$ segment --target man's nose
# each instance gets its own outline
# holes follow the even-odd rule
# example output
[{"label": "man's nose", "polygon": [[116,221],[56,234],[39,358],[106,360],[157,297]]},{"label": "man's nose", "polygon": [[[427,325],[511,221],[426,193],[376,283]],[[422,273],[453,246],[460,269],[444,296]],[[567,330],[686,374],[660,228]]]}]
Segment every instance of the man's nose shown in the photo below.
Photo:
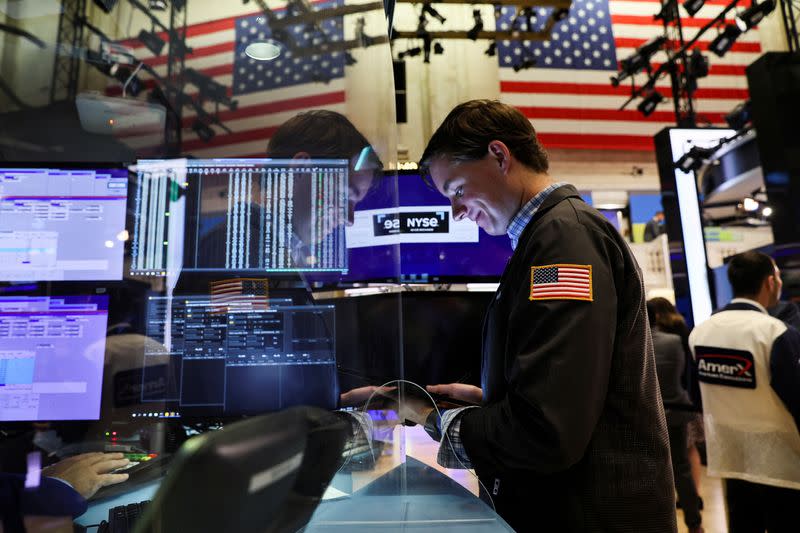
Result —
[{"label": "man's nose", "polygon": [[466,207],[454,201],[452,202],[453,218],[458,221],[459,221],[466,217],[467,211]]}]

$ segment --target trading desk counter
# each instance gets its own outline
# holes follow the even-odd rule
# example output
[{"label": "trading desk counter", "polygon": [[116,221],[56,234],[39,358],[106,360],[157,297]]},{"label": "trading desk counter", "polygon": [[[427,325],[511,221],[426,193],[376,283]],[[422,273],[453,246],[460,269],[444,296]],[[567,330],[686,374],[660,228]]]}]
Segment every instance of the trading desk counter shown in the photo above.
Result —
[{"label": "trading desk counter", "polygon": [[[363,532],[374,531],[378,528],[385,531],[404,530],[469,533],[514,531],[492,509],[466,489],[440,472],[408,456],[406,461],[352,494],[347,494],[347,485],[351,483],[350,474],[337,474],[326,497],[316,510],[305,531],[311,533],[334,531]],[[158,480],[139,486],[133,490],[109,499],[92,501],[89,510],[75,521],[85,526],[107,519],[109,509],[121,505],[153,499],[159,484]]]}]

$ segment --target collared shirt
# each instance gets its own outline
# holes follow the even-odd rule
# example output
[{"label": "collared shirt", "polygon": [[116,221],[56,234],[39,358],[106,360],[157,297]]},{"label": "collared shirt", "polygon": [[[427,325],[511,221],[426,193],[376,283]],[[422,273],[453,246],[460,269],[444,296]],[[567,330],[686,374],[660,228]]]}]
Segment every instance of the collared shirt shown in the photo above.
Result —
[{"label": "collared shirt", "polygon": [[762,312],[766,314],[769,314],[765,307],[758,302],[747,298],[733,298],[730,303],[733,304],[738,303],[742,303],[751,305],[757,308]]},{"label": "collared shirt", "polygon": [[558,182],[552,184],[541,191],[523,206],[511,220],[507,229],[507,233],[511,241],[512,249],[516,249],[519,240],[525,228],[541,206],[549,195],[558,188],[567,184],[564,182]]}]

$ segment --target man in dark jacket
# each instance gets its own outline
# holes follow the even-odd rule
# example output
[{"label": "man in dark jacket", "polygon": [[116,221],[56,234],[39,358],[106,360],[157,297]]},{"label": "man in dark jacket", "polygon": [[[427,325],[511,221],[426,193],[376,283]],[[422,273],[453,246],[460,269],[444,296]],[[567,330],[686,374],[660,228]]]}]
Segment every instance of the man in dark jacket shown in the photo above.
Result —
[{"label": "man in dark jacket", "polygon": [[671,532],[676,530],[673,484],[668,439],[646,313],[642,274],[625,241],[603,216],[583,202],[573,186],[555,183],[548,174],[547,157],[529,121],[518,110],[495,101],[471,101],[455,107],[432,137],[421,160],[439,191],[451,200],[455,220],[470,219],[491,235],[509,234],[515,251],[507,266],[484,324],[482,390],[462,384],[432,386],[431,391],[480,402],[480,407],[446,410],[440,421],[432,410],[410,403],[400,408],[403,418],[422,423],[434,438],[444,436],[438,459],[447,466],[474,467],[497,512],[518,531],[601,532]]}]

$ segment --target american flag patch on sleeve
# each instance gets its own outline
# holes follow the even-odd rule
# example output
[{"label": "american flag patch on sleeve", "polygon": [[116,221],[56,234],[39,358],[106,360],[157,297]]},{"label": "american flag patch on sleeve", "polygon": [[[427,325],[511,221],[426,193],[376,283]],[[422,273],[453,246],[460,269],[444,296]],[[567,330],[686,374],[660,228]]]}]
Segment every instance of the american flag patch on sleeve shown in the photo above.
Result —
[{"label": "american flag patch on sleeve", "polygon": [[529,300],[541,300],[564,299],[593,301],[592,282],[592,265],[560,264],[537,266],[531,266],[531,283]]}]

